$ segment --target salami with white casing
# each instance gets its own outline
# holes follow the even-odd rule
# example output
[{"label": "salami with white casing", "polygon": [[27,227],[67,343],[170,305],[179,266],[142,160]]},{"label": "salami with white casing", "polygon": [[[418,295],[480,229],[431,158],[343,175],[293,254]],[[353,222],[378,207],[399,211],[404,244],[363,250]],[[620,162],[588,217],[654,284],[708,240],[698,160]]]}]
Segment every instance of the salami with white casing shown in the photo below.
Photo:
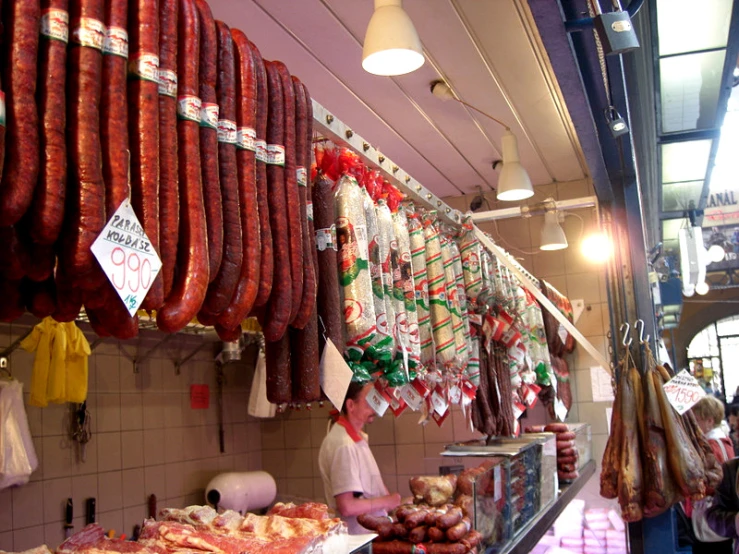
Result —
[{"label": "salami with white casing", "polygon": [[441,240],[441,245],[442,257],[446,281],[447,302],[450,310],[457,357],[457,362],[460,368],[466,366],[469,358],[468,348],[464,330],[464,324],[453,265],[453,257],[450,239],[442,235]]},{"label": "salami with white casing", "polygon": [[457,296],[459,300],[460,308],[460,312],[463,322],[463,330],[466,342],[469,346],[470,340],[469,305],[466,293],[461,256],[457,243],[451,238],[449,242],[451,248],[454,274],[455,278],[455,284],[457,288]]},{"label": "salami with white casing", "polygon": [[369,259],[366,218],[364,213],[362,192],[355,178],[345,174],[340,180],[336,194],[336,205],[337,209],[336,232],[338,247],[339,280],[342,288],[346,337],[347,354],[351,360],[359,361],[366,350],[372,357],[375,353],[371,346],[376,336],[376,320],[374,308],[371,276],[369,270]]},{"label": "salami with white casing", "polygon": [[483,289],[483,278],[481,264],[481,246],[475,235],[472,226],[468,218],[463,224],[459,240],[459,249],[460,253],[464,279],[464,285],[468,303],[468,307],[471,312],[476,312],[478,308],[478,299]]},{"label": "salami with white casing", "polygon": [[443,263],[440,237],[436,222],[436,211],[430,211],[425,216],[423,221],[424,229],[424,236],[426,243],[426,258],[431,319],[436,352],[436,362],[442,367],[450,367],[456,359],[456,346],[452,323],[452,318],[447,301],[446,278]]},{"label": "salami with white casing", "polygon": [[400,275],[408,324],[408,333],[411,365],[415,367],[420,363],[421,353],[419,333],[418,316],[415,299],[415,291],[412,267],[410,241],[408,226],[408,221],[404,209],[400,208],[392,217],[394,229],[398,245],[399,257]]},{"label": "salami with white casing", "polygon": [[417,213],[409,210],[408,219],[409,238],[411,251],[411,260],[413,276],[419,335],[420,358],[422,365],[428,368],[435,368],[435,346],[430,314],[428,282],[426,260],[426,243],[424,237],[424,231],[420,218]]}]

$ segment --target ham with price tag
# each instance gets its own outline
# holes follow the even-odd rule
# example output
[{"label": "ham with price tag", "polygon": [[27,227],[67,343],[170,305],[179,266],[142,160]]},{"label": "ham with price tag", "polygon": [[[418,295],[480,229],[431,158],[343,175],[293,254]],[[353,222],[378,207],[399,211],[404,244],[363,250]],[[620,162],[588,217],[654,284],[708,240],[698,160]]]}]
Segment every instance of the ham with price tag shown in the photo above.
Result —
[{"label": "ham with price tag", "polygon": [[705,396],[705,392],[696,379],[685,370],[682,370],[672,379],[662,386],[669,401],[678,413],[682,415]]},{"label": "ham with price tag", "polygon": [[125,200],[115,212],[93,244],[91,249],[106,275],[131,315],[135,314],[161,268],[161,261],[134,212],[129,200]]},{"label": "ham with price tag", "polygon": [[366,397],[367,402],[377,415],[378,417],[382,417],[390,405],[390,401],[385,392],[379,390],[377,383],[371,388]]}]

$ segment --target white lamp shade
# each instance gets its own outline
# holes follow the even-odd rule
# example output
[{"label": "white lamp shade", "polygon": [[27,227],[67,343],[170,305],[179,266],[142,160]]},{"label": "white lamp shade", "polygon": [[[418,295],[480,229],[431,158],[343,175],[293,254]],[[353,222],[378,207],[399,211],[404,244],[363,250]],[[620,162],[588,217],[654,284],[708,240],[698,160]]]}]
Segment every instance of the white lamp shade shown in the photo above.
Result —
[{"label": "white lamp shade", "polygon": [[375,10],[367,28],[363,49],[363,57],[362,66],[367,72],[377,75],[387,76],[400,75],[412,72],[421,67],[425,61],[420,40],[411,19],[403,9],[401,5],[401,0],[375,0]]},{"label": "white lamp shade", "polygon": [[534,193],[530,179],[526,171],[520,163],[516,137],[509,130],[502,137],[503,167],[498,180],[497,193],[497,198],[502,201],[516,201],[530,198]]},{"label": "white lamp shade", "polygon": [[709,263],[712,262],[716,263],[722,261],[726,255],[724,248],[719,244],[714,244],[709,247],[707,252]]},{"label": "white lamp shade", "polygon": [[700,283],[695,286],[695,292],[700,295],[704,295],[708,293],[709,291],[709,285],[705,281]]},{"label": "white lamp shade", "polygon": [[558,220],[558,214],[554,211],[547,211],[544,216],[544,223],[541,230],[540,250],[548,251],[566,249],[568,245],[566,236]]}]

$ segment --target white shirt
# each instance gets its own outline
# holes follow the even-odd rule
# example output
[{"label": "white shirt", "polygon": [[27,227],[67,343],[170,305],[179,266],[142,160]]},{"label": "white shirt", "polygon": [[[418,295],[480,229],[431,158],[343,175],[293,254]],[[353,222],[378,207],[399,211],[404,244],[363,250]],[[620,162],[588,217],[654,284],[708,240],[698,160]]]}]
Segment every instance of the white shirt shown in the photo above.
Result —
[{"label": "white shirt", "polygon": [[[361,431],[353,438],[344,426],[340,422],[334,424],[322,443],[319,453],[319,467],[323,482],[327,504],[332,508],[336,508],[335,496],[348,492],[356,492],[361,494],[363,498],[372,498],[387,495],[388,491],[383,481],[378,467],[367,441],[367,435]],[[357,523],[356,517],[341,518],[346,522],[350,534],[360,534],[370,532]],[[372,515],[385,515],[385,511],[380,510]],[[357,432],[352,428],[352,434]],[[347,425],[351,425],[344,419]]]}]

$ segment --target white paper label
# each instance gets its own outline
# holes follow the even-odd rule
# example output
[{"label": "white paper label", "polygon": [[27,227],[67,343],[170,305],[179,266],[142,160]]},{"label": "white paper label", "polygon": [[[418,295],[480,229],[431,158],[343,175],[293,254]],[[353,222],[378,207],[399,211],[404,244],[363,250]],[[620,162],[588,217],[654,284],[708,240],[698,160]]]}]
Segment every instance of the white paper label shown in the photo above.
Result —
[{"label": "white paper label", "polygon": [[431,402],[435,412],[441,417],[445,414],[448,409],[448,404],[446,400],[436,391],[434,391],[431,396]]},{"label": "white paper label", "polygon": [[258,138],[255,142],[256,152],[256,159],[261,162],[268,163],[267,146],[266,141]]},{"label": "white paper label", "polygon": [[91,47],[102,51],[105,37],[105,25],[101,21],[91,18],[83,17],[78,20],[78,25],[72,30],[72,42],[85,47]]},{"label": "white paper label", "polygon": [[564,325],[560,324],[558,330],[558,336],[562,342],[563,343],[567,342],[566,341],[568,336],[568,332],[564,326]]},{"label": "white paper label", "polygon": [[321,388],[334,406],[338,411],[342,409],[347,390],[353,376],[352,370],[346,363],[341,354],[329,338],[327,338],[320,364],[320,374]]},{"label": "white paper label", "polygon": [[223,143],[232,144],[237,144],[238,138],[236,122],[231,120],[221,119],[218,122],[218,141]]},{"label": "white paper label", "polygon": [[239,127],[237,131],[237,147],[243,150],[256,151],[256,130],[248,127]]},{"label": "white paper label", "polygon": [[48,8],[42,12],[40,23],[40,32],[42,36],[67,43],[69,34],[69,16],[67,11],[53,8]]},{"label": "white paper label", "polygon": [[564,422],[567,416],[568,411],[565,405],[559,398],[554,398],[554,404],[555,414],[559,421]]},{"label": "white paper label", "polygon": [[6,110],[5,93],[2,91],[0,91],[0,126],[5,127],[6,125]]},{"label": "white paper label", "polygon": [[129,49],[128,33],[125,28],[113,26],[107,28],[103,48],[104,54],[115,55],[128,59]]},{"label": "white paper label", "polygon": [[705,392],[694,377],[687,372],[687,370],[682,370],[672,379],[664,384],[663,388],[668,399],[679,415],[683,414],[705,396]]},{"label": "white paper label", "polygon": [[216,130],[218,129],[219,113],[219,106],[215,103],[201,103],[200,124],[201,126]]},{"label": "white paper label", "polygon": [[324,251],[330,248],[336,250],[336,245],[333,236],[335,232],[330,228],[326,228],[324,229],[318,229],[315,231],[316,235],[316,246],[318,251]]},{"label": "white paper label", "polygon": [[158,73],[159,81],[159,88],[158,90],[159,94],[175,98],[177,97],[177,75],[175,71],[166,69],[159,69]]},{"label": "white paper label", "polygon": [[610,402],[614,400],[613,388],[611,381],[611,376],[607,373],[603,367],[600,366],[590,367],[591,381],[591,385],[593,402]]},{"label": "white paper label", "polygon": [[388,408],[389,407],[389,403],[385,397],[373,386],[368,393],[366,397],[368,403],[378,416],[378,417],[382,417]]},{"label": "white paper label", "polygon": [[501,472],[501,468],[498,464],[494,468],[494,500],[495,502],[499,501],[502,497],[502,487]]},{"label": "white paper label", "polygon": [[309,222],[313,222],[314,220],[313,204],[311,200],[308,199],[306,203],[306,215],[307,219]]},{"label": "white paper label", "polygon": [[201,101],[199,97],[191,95],[184,95],[179,97],[178,96],[177,114],[179,118],[200,123],[200,117]]},{"label": "white paper label", "polygon": [[412,384],[408,384],[403,386],[401,390],[401,395],[404,400],[409,407],[414,411],[418,411],[422,406],[424,398]]},{"label": "white paper label", "polygon": [[462,393],[461,388],[456,385],[449,388],[449,399],[451,404],[459,404],[461,400]]},{"label": "white paper label", "polygon": [[307,186],[307,171],[305,167],[300,166],[296,168],[296,173],[298,185],[303,186]]},{"label": "white paper label", "polygon": [[161,268],[161,261],[134,212],[129,200],[124,200],[104,228],[93,244],[91,249],[106,275],[125,305],[131,315],[135,314]]},{"label": "white paper label", "polygon": [[140,52],[132,56],[129,61],[128,68],[129,75],[133,76],[140,79],[155,82],[160,85],[159,59],[156,55],[144,52]]},{"label": "white paper label", "polygon": [[281,145],[268,144],[266,147],[266,163],[274,165],[285,166],[285,147]]},{"label": "white paper label", "polygon": [[547,440],[547,441],[543,443],[543,447],[542,451],[544,456],[556,456],[556,439]]}]

